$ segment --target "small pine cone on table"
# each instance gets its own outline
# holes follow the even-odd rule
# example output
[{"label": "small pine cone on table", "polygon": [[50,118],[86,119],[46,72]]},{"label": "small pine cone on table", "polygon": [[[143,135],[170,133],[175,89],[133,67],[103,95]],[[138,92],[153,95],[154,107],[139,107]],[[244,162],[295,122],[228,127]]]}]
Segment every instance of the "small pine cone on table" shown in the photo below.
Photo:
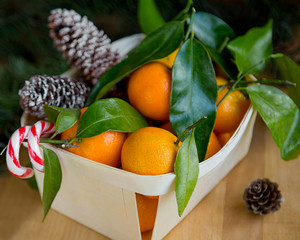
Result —
[{"label": "small pine cone on table", "polygon": [[25,84],[23,88],[19,90],[20,100],[20,104],[25,113],[35,116],[39,118],[45,118],[46,116],[43,108],[45,103],[54,106],[64,108],[83,108],[89,94],[90,88],[86,86],[84,82],[77,82],[70,78],[57,76],[45,76],[37,75],[31,77],[29,81],[25,81]]},{"label": "small pine cone on table", "polygon": [[81,72],[86,81],[92,86],[96,85],[100,76],[116,64],[121,60],[119,53],[111,50],[110,40],[102,30],[100,32],[92,22],[88,20],[86,16],[82,17],[76,12],[74,10],[60,9],[53,9],[48,19],[50,31],[50,35],[53,39],[54,43],[58,50],[62,52],[64,57],[67,58],[69,64],[77,68],[77,70]]},{"label": "small pine cone on table", "polygon": [[251,182],[245,190],[243,196],[243,198],[246,204],[248,209],[254,213],[262,216],[266,214],[274,212],[280,209],[282,201],[284,201],[282,197],[281,193],[278,189],[278,184],[274,182],[271,182],[269,179],[266,178],[262,179],[257,179]]}]

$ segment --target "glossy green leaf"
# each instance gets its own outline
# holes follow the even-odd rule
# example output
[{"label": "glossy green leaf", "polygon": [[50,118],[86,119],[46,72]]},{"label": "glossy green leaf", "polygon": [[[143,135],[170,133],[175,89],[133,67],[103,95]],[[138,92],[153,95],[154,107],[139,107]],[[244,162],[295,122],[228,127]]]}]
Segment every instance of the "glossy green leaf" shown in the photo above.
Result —
[{"label": "glossy green leaf", "polygon": [[194,137],[194,129],[192,134],[187,137],[183,142],[177,153],[174,169],[176,175],[175,184],[175,190],[178,208],[178,212],[179,216],[181,216],[188,203],[191,196],[193,192],[197,182],[199,173],[199,165],[197,153],[196,145]]},{"label": "glossy green leaf", "polygon": [[296,158],[300,153],[300,112],[295,103],[284,93],[280,90],[274,87],[265,85],[251,85],[253,86],[247,87],[247,91],[253,104],[260,114],[266,124],[270,130],[272,136],[274,140],[280,149],[282,159],[286,160],[290,160]]},{"label": "glossy green leaf", "polygon": [[[217,89],[213,66],[210,58],[206,50],[198,40],[194,39],[190,39],[185,42],[178,53],[173,66],[172,79],[171,104],[170,109],[170,121],[175,132],[179,135],[188,127],[192,125],[205,116],[213,116],[211,114],[216,112],[216,107]],[[204,120],[202,124],[206,125],[212,121],[212,126],[208,126],[209,128],[213,127],[215,119]]]},{"label": "glossy green leaf", "polygon": [[238,37],[230,42],[227,46],[233,55],[240,74],[260,74],[264,69],[266,65],[266,60],[271,56],[272,52],[272,20],[270,20],[265,26],[257,28],[253,28],[248,31],[245,35]]},{"label": "glossy green leaf", "polygon": [[221,19],[209,13],[203,12],[196,12],[194,17],[193,28],[196,37],[203,43],[210,53],[213,58],[220,67],[233,79],[235,79],[238,73],[237,69],[231,60],[232,57],[226,47],[228,42],[236,36],[232,28]]},{"label": "glossy green leaf", "polygon": [[216,112],[214,111],[211,112],[206,114],[207,118],[206,120],[201,122],[196,126],[195,130],[195,134],[194,135],[196,143],[198,154],[198,156],[199,162],[203,161],[205,158],[210,137],[214,127],[216,116]]},{"label": "glossy green leaf", "polygon": [[99,99],[113,86],[139,67],[148,62],[155,60],[160,59],[170,54],[177,49],[180,45],[182,41],[184,34],[184,23],[175,21],[166,24],[161,27],[147,36],[133,52],[125,59],[120,63],[115,66],[106,72],[99,80],[97,84],[92,91],[87,101],[87,105],[91,105],[94,101]]},{"label": "glossy green leaf", "polygon": [[56,121],[56,131],[57,133],[61,133],[72,127],[78,120],[80,116],[81,112],[80,109],[63,109],[59,114]]},{"label": "glossy green leaf", "polygon": [[218,49],[223,50],[224,45],[227,42],[231,39],[235,37],[235,34],[232,28],[221,19],[217,17],[216,16],[206,12],[196,12],[194,18],[193,28],[196,36],[206,47],[209,47],[218,50]]},{"label": "glossy green leaf", "polygon": [[44,212],[44,220],[47,215],[48,212],[51,207],[52,203],[56,196],[60,188],[62,179],[62,174],[59,160],[57,156],[54,151],[51,150],[43,147],[44,161],[44,172],[43,193],[42,200]]},{"label": "glossy green leaf", "polygon": [[45,104],[44,105],[44,111],[48,119],[48,121],[53,122],[51,123],[56,123],[56,120],[59,114],[63,109],[63,108],[56,107],[51,105]]},{"label": "glossy green leaf", "polygon": [[81,113],[80,109],[71,109],[57,107],[46,104],[44,106],[44,110],[49,121],[55,123],[56,125],[56,134],[59,134],[65,131],[71,127],[77,122],[79,118]]},{"label": "glossy green leaf", "polygon": [[277,65],[284,80],[286,80],[295,83],[296,85],[295,87],[291,86],[287,86],[288,94],[297,105],[299,109],[300,107],[300,66],[295,62],[287,56],[283,54],[276,54],[274,58],[275,62]]},{"label": "glossy green leaf", "polygon": [[138,5],[138,18],[139,24],[142,30],[145,34],[148,34],[152,32],[164,24],[165,22],[158,9],[156,5],[154,0],[139,0]]},{"label": "glossy green leaf", "polygon": [[128,103],[120,99],[116,98],[110,98],[97,101],[89,107],[86,111],[82,116],[79,122],[76,137],[81,138],[87,138],[95,136],[110,130],[124,132],[133,132],[141,128],[148,126],[148,124],[144,117],[137,111]]}]

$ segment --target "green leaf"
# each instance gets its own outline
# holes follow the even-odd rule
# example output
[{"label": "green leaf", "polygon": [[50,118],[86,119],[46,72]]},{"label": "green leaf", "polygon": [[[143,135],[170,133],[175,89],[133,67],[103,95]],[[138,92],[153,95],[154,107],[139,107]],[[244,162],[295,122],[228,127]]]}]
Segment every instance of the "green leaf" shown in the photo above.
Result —
[{"label": "green leaf", "polygon": [[188,203],[196,185],[199,173],[199,165],[196,146],[194,136],[194,129],[192,134],[187,137],[183,142],[177,153],[174,169],[176,175],[175,184],[175,190],[178,208],[178,212],[179,216],[181,216]]},{"label": "green leaf", "polygon": [[55,199],[56,195],[60,188],[62,179],[62,174],[59,160],[57,156],[54,151],[51,150],[43,147],[44,161],[44,174],[43,191],[43,195],[42,200],[44,212],[44,216],[43,220],[45,219],[54,199]]},{"label": "green leaf", "polygon": [[272,19],[265,26],[258,28],[253,28],[248,31],[245,35],[238,37],[230,42],[228,45],[229,50],[230,50],[234,57],[240,74],[260,74],[264,69],[266,65],[266,59],[268,59],[272,53]]},{"label": "green leaf", "polygon": [[226,47],[228,42],[236,36],[232,28],[228,25],[221,19],[209,13],[203,12],[196,12],[194,17],[193,28],[195,35],[205,46],[208,50],[213,58],[220,67],[233,79],[235,79],[238,73],[236,66],[230,60],[232,57]]},{"label": "green leaf", "polygon": [[80,109],[63,109],[59,114],[56,121],[56,131],[57,133],[61,133],[72,127],[78,120],[80,116],[81,112]]},{"label": "green leaf", "polygon": [[53,122],[51,123],[56,123],[56,120],[59,114],[63,109],[63,108],[56,107],[51,105],[45,104],[44,105],[44,111],[48,119],[48,121]]},{"label": "green leaf", "polygon": [[218,50],[218,49],[222,50],[224,49],[220,49],[223,45],[225,43],[230,39],[234,38],[235,34],[232,28],[221,19],[209,13],[205,12],[196,12],[194,18],[194,22],[193,27],[195,34],[200,41],[207,47],[209,47]]},{"label": "green leaf", "polygon": [[147,36],[133,52],[125,59],[102,75],[97,84],[92,91],[88,99],[86,104],[87,106],[93,103],[94,101],[99,99],[113,86],[139,67],[145,64],[145,63],[165,57],[175,51],[180,45],[184,35],[184,23],[175,21],[166,24],[161,27]]},{"label": "green leaf", "polygon": [[250,98],[253,104],[260,114],[266,124],[270,130],[272,136],[274,140],[280,149],[282,159],[286,160],[290,160],[296,158],[300,153],[300,112],[295,103],[284,93],[275,87],[263,85],[253,85],[247,88]]},{"label": "green leaf", "polygon": [[198,124],[195,129],[195,138],[197,149],[199,162],[203,161],[205,158],[210,137],[214,127],[216,117],[216,113],[217,112],[213,111],[209,113],[207,113],[207,119],[206,119]]},{"label": "green leaf", "polygon": [[[187,128],[192,125],[205,116],[216,116],[211,113],[216,113],[216,106],[217,90],[216,81],[213,68],[210,57],[205,49],[199,41],[194,39],[190,39],[185,42],[178,53],[174,63],[172,79],[171,104],[170,109],[170,121],[175,132],[179,135]],[[211,131],[215,120],[214,118],[209,120],[205,120],[201,125],[202,126],[212,122],[212,126],[208,126]]]},{"label": "green leaf", "polygon": [[87,138],[95,136],[110,130],[124,132],[133,132],[141,128],[148,126],[147,122],[141,114],[137,111],[129,104],[121,99],[115,98],[109,98],[100,100],[91,105],[82,116],[79,122],[76,137],[81,138]]},{"label": "green leaf", "polygon": [[156,5],[154,0],[139,0],[138,5],[138,18],[139,24],[142,30],[145,34],[148,34],[152,32],[165,23],[165,22],[158,9]]},{"label": "green leaf", "polygon": [[56,134],[59,134],[65,131],[71,127],[77,122],[79,118],[81,113],[80,109],[69,109],[57,107],[46,104],[44,106],[44,110],[47,116],[49,121],[55,123],[56,125]]},{"label": "green leaf", "polygon": [[291,86],[287,86],[288,94],[297,105],[299,109],[300,107],[300,66],[287,56],[283,54],[276,54],[274,58],[275,62],[277,65],[283,78],[288,81],[292,82],[296,84],[296,87]]}]

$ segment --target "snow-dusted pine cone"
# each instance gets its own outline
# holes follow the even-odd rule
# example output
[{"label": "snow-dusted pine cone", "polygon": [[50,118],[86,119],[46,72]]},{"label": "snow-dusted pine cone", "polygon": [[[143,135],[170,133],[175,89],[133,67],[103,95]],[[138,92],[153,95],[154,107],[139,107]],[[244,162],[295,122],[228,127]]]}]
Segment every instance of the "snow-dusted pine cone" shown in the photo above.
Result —
[{"label": "snow-dusted pine cone", "polygon": [[244,193],[243,198],[249,210],[256,214],[264,215],[270,213],[274,212],[280,209],[281,205],[280,205],[283,200],[282,196],[279,190],[278,189],[278,184],[274,182],[272,182],[268,179],[264,178],[265,179],[257,179],[248,184],[248,188],[245,189]]},{"label": "snow-dusted pine cone", "polygon": [[83,108],[86,100],[91,89],[82,82],[78,82],[66,77],[54,76],[42,76],[38,75],[36,76],[32,76],[29,81],[25,81],[25,84],[23,88],[19,90],[20,100],[20,104],[25,113],[36,116],[39,118],[45,118],[45,114],[43,108],[44,104],[48,104],[53,106],[65,108]]},{"label": "snow-dusted pine cone", "polygon": [[60,9],[53,9],[48,19],[49,23],[48,25],[50,29],[50,36],[54,39],[54,43],[58,50],[62,52],[64,57],[67,58],[69,64],[76,67],[82,74],[87,82],[95,85],[102,74],[118,63],[121,59],[119,53],[111,50],[110,40],[102,30],[100,32],[92,22],[88,20],[86,16],[82,17],[76,12],[74,10]]}]

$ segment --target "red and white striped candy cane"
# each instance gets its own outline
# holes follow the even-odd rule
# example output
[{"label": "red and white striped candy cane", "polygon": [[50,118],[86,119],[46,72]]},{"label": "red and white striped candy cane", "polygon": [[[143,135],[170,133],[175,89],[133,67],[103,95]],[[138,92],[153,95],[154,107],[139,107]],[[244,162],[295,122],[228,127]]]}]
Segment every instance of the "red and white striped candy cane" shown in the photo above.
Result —
[{"label": "red and white striped candy cane", "polygon": [[30,130],[30,126],[25,126],[16,130],[12,135],[9,141],[6,156],[6,160],[7,166],[10,172],[17,177],[25,179],[33,176],[33,171],[31,168],[27,168],[20,165],[19,159],[19,155],[20,147],[24,139],[27,135],[29,130]]},{"label": "red and white striped candy cane", "polygon": [[55,125],[52,123],[47,122],[43,121],[39,121],[33,125],[30,130],[28,136],[28,145],[29,155],[32,165],[39,171],[43,172],[44,170],[44,162],[43,157],[40,151],[39,140],[39,139],[42,135],[44,137],[49,135],[55,132]]}]

